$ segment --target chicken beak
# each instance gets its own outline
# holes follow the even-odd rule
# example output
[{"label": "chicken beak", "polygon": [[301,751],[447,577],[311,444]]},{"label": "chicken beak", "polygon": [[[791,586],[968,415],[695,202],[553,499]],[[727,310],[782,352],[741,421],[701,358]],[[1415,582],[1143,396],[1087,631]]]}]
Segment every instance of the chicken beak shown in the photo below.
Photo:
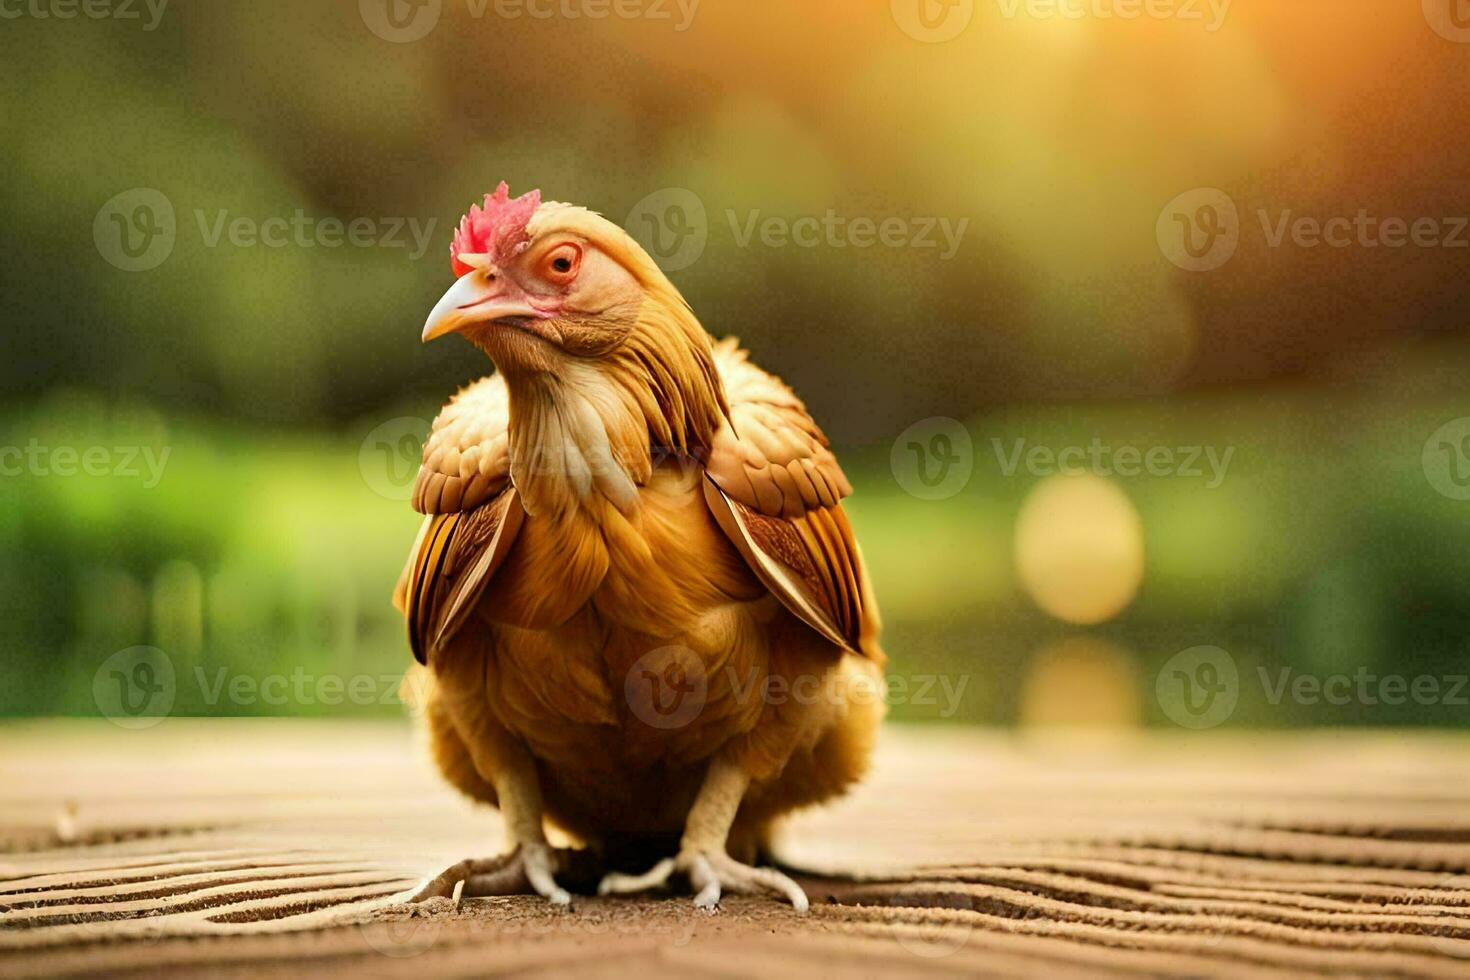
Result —
[{"label": "chicken beak", "polygon": [[437,303],[427,318],[422,335],[422,341],[427,342],[477,323],[512,317],[536,317],[539,313],[528,304],[505,276],[497,275],[493,269],[474,269],[459,278]]}]

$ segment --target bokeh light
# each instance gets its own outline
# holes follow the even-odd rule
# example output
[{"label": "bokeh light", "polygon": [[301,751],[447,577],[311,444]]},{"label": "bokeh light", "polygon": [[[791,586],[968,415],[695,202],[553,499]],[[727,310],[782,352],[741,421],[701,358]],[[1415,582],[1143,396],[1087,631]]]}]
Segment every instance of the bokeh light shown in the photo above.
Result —
[{"label": "bokeh light", "polygon": [[1087,635],[1067,637],[1038,651],[1028,665],[1018,710],[1018,721],[1022,727],[1039,729],[1058,728],[1130,729],[1140,727],[1145,716],[1140,669],[1136,657],[1117,644]]},{"label": "bokeh light", "polygon": [[1032,491],[1016,520],[1015,555],[1019,579],[1032,600],[1050,615],[1067,622],[1081,625],[1102,623],[1116,616],[1132,602],[1142,581],[1144,569],[1144,545],[1141,520],[1133,504],[1115,483],[1091,474],[1049,476]]}]

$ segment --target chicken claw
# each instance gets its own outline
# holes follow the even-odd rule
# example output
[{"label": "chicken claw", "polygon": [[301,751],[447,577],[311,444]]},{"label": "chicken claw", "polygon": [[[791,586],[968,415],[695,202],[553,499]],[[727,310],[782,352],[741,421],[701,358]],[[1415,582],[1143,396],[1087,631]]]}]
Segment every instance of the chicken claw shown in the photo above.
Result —
[{"label": "chicken claw", "polygon": [[636,875],[610,873],[604,877],[598,887],[598,895],[637,893],[665,885],[675,871],[685,872],[696,892],[694,903],[696,907],[712,911],[718,910],[722,891],[740,894],[774,893],[785,897],[799,914],[807,914],[810,902],[801,887],[788,876],[774,869],[752,867],[736,861],[723,852],[685,850],[674,858],[665,858],[644,874]]},{"label": "chicken claw", "polygon": [[463,881],[462,897],[519,895],[534,892],[549,900],[553,905],[567,907],[571,905],[571,895],[557,884],[554,875],[564,867],[563,853],[545,843],[535,842],[522,844],[509,853],[490,859],[469,859],[456,863],[423,885],[409,901],[420,902],[435,898],[452,898],[458,886]]}]

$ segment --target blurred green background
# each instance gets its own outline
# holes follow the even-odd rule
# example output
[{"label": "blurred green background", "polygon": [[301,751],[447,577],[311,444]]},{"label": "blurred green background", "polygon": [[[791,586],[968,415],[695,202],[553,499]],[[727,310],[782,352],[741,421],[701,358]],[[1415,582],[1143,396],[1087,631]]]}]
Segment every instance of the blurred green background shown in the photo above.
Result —
[{"label": "blurred green background", "polygon": [[[1237,0],[1214,25],[1209,6],[1179,3],[1176,16],[1121,18],[1109,2],[1073,4],[1075,19],[1012,3],[711,0],[619,6],[563,0],[517,16],[469,2],[174,3],[138,19],[40,16],[33,5],[0,22],[5,347],[0,428],[0,581],[6,673],[0,715],[98,714],[94,680],[114,653],[145,644],[164,651],[178,677],[173,714],[391,714],[408,651],[389,596],[418,523],[407,503],[418,439],[448,394],[490,366],[465,343],[418,344],[423,316],[451,280],[446,251],[454,221],[497,181],[599,209],[646,240],[714,335],[735,334],[803,396],[838,448],[857,490],[850,507],[882,605],[900,718],[1027,725],[1192,725],[1157,684],[1182,650],[1219,647],[1238,671],[1226,725],[1466,725],[1470,662],[1470,397],[1470,275],[1470,47],[1420,4]],[[1178,197],[1199,187],[1239,210],[1229,258],[1201,272],[1169,237]],[[1045,462],[1010,466],[1015,449],[1093,446],[1174,453],[1155,473],[1055,476]],[[1271,696],[1282,673],[1436,679],[1434,698]],[[1359,217],[1438,227],[1437,242],[1272,240],[1279,221]],[[896,218],[912,233],[931,218],[965,229],[956,251],[858,240],[851,221]],[[822,219],[831,211],[850,231],[811,246],[744,236],[752,221]],[[1193,446],[1230,456],[1218,479],[1179,470]],[[320,678],[371,678],[356,696],[322,695]],[[307,695],[264,696],[270,676],[305,677]],[[930,488],[922,452],[951,460],[950,479]],[[257,241],[271,220],[306,230]],[[699,256],[659,254],[694,234]],[[1177,212],[1204,225],[1197,201]]]}]

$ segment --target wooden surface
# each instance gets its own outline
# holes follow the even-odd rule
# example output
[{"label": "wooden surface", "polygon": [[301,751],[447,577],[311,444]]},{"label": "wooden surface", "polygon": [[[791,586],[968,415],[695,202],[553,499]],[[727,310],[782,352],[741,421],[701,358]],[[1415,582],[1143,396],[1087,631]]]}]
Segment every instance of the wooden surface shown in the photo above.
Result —
[{"label": "wooden surface", "polygon": [[498,817],[459,800],[428,771],[407,725],[169,719],[151,730],[129,732],[104,721],[0,725],[0,975],[159,974],[428,976],[576,972],[594,976],[779,976],[797,970],[826,975],[1259,975],[1470,976],[1470,740],[1428,734],[1186,735],[1037,741],[953,730],[888,730],[873,779],[851,800],[793,820],[783,839],[782,858],[803,868],[814,911],[805,918],[772,901],[734,897],[714,916],[694,910],[685,895],[640,900],[582,899],[571,913],[557,913],[535,898],[480,899],[428,908],[403,906],[394,897],[455,859],[501,850]]}]

